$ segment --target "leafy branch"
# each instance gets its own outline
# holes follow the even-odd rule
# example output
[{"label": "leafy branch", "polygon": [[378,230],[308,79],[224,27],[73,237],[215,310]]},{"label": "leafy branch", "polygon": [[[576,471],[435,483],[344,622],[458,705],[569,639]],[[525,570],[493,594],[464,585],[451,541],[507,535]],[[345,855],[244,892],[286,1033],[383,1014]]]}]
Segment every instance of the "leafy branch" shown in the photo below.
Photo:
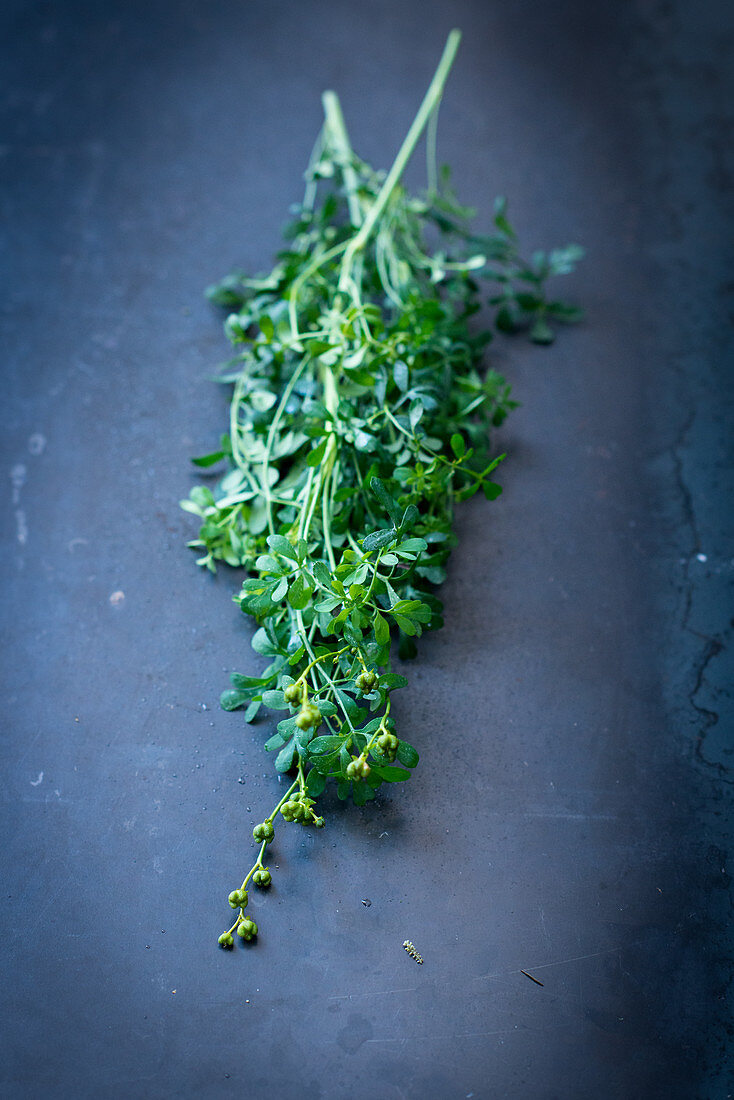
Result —
[{"label": "leafy branch", "polygon": [[[494,307],[494,325],[504,331],[527,326],[532,340],[547,344],[553,337],[552,323],[577,320],[578,311],[546,295],[547,278],[570,270],[582,252],[574,246],[522,261],[503,199],[496,203],[491,233],[477,236],[435,158],[435,124],[442,91],[459,43],[459,31],[452,31],[423,103],[388,174],[378,173],[354,155],[336,94],[324,92],[325,119],[306,174],[306,190],[271,272],[254,278],[235,272],[208,290],[209,299],[229,310],[224,329],[235,350],[219,377],[233,388],[228,429],[216,449],[193,460],[202,469],[228,464],[216,490],[197,485],[181,506],[201,519],[196,547],[199,564],[213,571],[220,560],[247,573],[235,602],[258,623],[251,645],[269,663],[258,678],[235,673],[220,702],[227,711],[242,708],[251,722],[262,706],[285,714],[265,744],[279,773],[293,775],[290,788],[252,834],[260,850],[242,885],[228,895],[237,919],[218,939],[222,946],[257,935],[256,923],[245,916],[248,883],[266,888],[272,876],[263,860],[279,819],[323,827],[315,802],[332,780],[340,797],[364,805],[384,783],[406,782],[419,759],[416,749],[397,735],[391,712],[391,693],[408,683],[391,669],[391,656],[414,657],[417,637],[442,625],[442,603],[436,595],[455,539],[452,529],[454,505],[481,490],[489,501],[502,491],[491,477],[504,456],[491,453],[490,434],[515,406],[506,379],[481,364],[492,331],[474,331],[473,319],[484,303]],[[404,168],[428,125],[429,189],[421,196],[410,195],[400,182]],[[480,297],[480,279],[491,285],[487,302]]]}]

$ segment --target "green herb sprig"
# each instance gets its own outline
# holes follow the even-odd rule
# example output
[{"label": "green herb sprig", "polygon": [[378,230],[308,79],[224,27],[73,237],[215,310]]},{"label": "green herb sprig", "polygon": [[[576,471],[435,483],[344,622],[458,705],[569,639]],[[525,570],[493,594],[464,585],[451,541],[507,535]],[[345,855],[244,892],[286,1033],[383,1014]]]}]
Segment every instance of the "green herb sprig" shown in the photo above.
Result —
[{"label": "green herb sprig", "polygon": [[[408,682],[390,667],[395,644],[400,658],[414,657],[417,637],[442,625],[442,605],[435,591],[446,577],[446,562],[454,543],[453,506],[480,491],[491,501],[502,491],[492,477],[503,456],[492,453],[488,436],[515,406],[506,379],[481,365],[491,331],[474,331],[472,320],[482,306],[479,279],[488,280],[496,327],[504,331],[526,328],[534,342],[550,343],[553,323],[578,320],[579,311],[546,295],[547,277],[570,271],[583,253],[574,246],[522,260],[504,199],[496,200],[491,233],[475,234],[470,225],[473,212],[457,203],[446,168],[439,174],[436,161],[436,123],[441,94],[461,37],[453,30],[420,109],[388,174],[376,172],[353,153],[336,94],[323,93],[325,119],[306,173],[306,189],[271,273],[255,278],[236,272],[208,290],[209,299],[229,310],[224,329],[236,352],[220,373],[222,381],[233,385],[228,431],[216,450],[193,460],[200,468],[228,463],[216,493],[198,485],[181,506],[201,519],[198,563],[214,571],[219,560],[248,572],[235,602],[259,624],[251,645],[269,663],[259,678],[235,673],[220,702],[227,711],[245,707],[250,722],[262,706],[285,713],[264,748],[274,754],[275,769],[294,778],[274,809],[252,832],[260,850],[243,883],[228,896],[237,918],[218,940],[224,948],[257,935],[257,924],[245,915],[249,883],[265,888],[272,874],[263,861],[280,819],[321,828],[325,823],[314,807],[330,779],[340,797],[364,806],[383,784],[407,781],[419,752],[396,733],[390,695]],[[422,196],[408,194],[399,179],[427,126],[428,188]]]}]

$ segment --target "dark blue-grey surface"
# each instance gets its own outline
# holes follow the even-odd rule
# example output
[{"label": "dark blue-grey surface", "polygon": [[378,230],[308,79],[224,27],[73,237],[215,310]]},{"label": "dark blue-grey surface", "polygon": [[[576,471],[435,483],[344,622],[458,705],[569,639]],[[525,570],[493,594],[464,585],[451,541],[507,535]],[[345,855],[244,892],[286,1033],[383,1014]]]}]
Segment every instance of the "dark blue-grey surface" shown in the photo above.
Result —
[{"label": "dark blue-grey surface", "polygon": [[[732,342],[732,20],[717,3],[417,3],[96,3],[7,3],[0,98],[6,279],[3,297],[4,599],[3,787],[4,1007],[2,1090],[9,1097],[478,1098],[723,1098],[734,1090],[727,1068],[731,822]],[[261,930],[259,945],[225,955],[214,942],[230,911],[224,899],[250,861],[249,829],[278,798],[261,724],[251,730],[216,706],[230,670],[256,671],[247,626],[231,603],[235,575],[200,576],[183,544],[193,529],[176,505],[192,483],[187,466],[222,430],[226,398],[206,378],[225,352],[219,321],[202,300],[202,287],[231,267],[266,268],[320,122],[321,89],[338,90],[357,151],[385,167],[403,138],[452,24],[466,33],[441,113],[440,156],[452,163],[460,194],[487,216],[494,193],[504,192],[530,246],[582,241],[590,256],[570,288],[589,316],[548,351],[509,341],[492,351],[524,402],[503,433],[505,495],[493,506],[475,500],[461,512],[444,632],[425,639],[397,717],[423,758],[412,783],[363,811],[327,804],[328,829],[313,837],[285,828],[272,852],[276,884],[251,902]],[[400,947],[408,936],[426,959],[418,968]]]}]

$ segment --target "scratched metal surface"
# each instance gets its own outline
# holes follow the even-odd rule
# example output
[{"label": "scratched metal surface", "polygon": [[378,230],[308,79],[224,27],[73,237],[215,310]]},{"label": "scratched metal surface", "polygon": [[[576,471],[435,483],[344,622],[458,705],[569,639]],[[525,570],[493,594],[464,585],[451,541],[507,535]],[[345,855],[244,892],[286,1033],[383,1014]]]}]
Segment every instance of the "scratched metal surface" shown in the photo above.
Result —
[{"label": "scratched metal surface", "polygon": [[[730,1093],[725,1060],[731,701],[727,696],[732,564],[727,405],[731,398],[730,266],[724,251],[731,215],[731,22],[714,3],[485,3],[257,3],[17,2],[4,5],[2,134],[7,280],[3,301],[3,727],[3,1095],[15,1097],[371,1097],[712,1098]],[[225,400],[206,377],[225,352],[219,322],[201,299],[202,286],[232,266],[266,267],[318,126],[322,88],[338,89],[357,151],[384,166],[402,138],[452,23],[466,34],[441,114],[441,147],[467,200],[486,212],[495,192],[510,194],[517,223],[531,246],[582,241],[590,258],[571,288],[590,316],[548,351],[509,341],[492,352],[524,401],[505,433],[504,498],[465,507],[446,592],[451,607],[444,632],[425,640],[397,717],[423,755],[413,782],[364,811],[328,805],[328,829],[313,838],[288,829],[272,856],[279,866],[272,891],[252,900],[261,933],[257,947],[222,954],[213,941],[229,911],[223,901],[249,857],[247,834],[278,790],[255,730],[216,707],[229,670],[259,667],[231,602],[235,576],[201,577],[183,546],[192,529],[175,504],[191,484],[187,460],[217,438]],[[426,961],[419,967],[400,947],[408,937]]]}]

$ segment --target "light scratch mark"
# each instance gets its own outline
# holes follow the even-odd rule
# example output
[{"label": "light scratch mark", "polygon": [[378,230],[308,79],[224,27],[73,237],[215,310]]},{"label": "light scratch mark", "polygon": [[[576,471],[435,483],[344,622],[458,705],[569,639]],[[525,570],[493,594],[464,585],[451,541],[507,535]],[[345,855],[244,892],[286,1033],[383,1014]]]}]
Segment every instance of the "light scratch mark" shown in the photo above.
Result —
[{"label": "light scratch mark", "polygon": [[351,1000],[357,997],[376,996],[389,995],[407,992],[416,992],[418,987],[408,987],[381,991],[369,991],[352,994],[334,995],[330,995],[328,999],[344,999]]},{"label": "light scratch mark", "polygon": [[[566,958],[548,963],[534,965],[530,968],[534,971],[555,966],[559,966],[578,961],[583,961],[609,954],[618,953],[627,947],[632,947],[639,946],[642,941],[635,941],[634,943],[612,947],[583,955]],[[499,980],[512,974],[524,972],[518,969],[505,972],[504,974],[486,974],[477,976],[472,980]]]},{"label": "light scratch mark", "polygon": [[43,770],[37,774],[39,775],[35,781],[30,781],[30,785],[34,786],[34,787],[38,786],[42,783],[44,774]]}]

